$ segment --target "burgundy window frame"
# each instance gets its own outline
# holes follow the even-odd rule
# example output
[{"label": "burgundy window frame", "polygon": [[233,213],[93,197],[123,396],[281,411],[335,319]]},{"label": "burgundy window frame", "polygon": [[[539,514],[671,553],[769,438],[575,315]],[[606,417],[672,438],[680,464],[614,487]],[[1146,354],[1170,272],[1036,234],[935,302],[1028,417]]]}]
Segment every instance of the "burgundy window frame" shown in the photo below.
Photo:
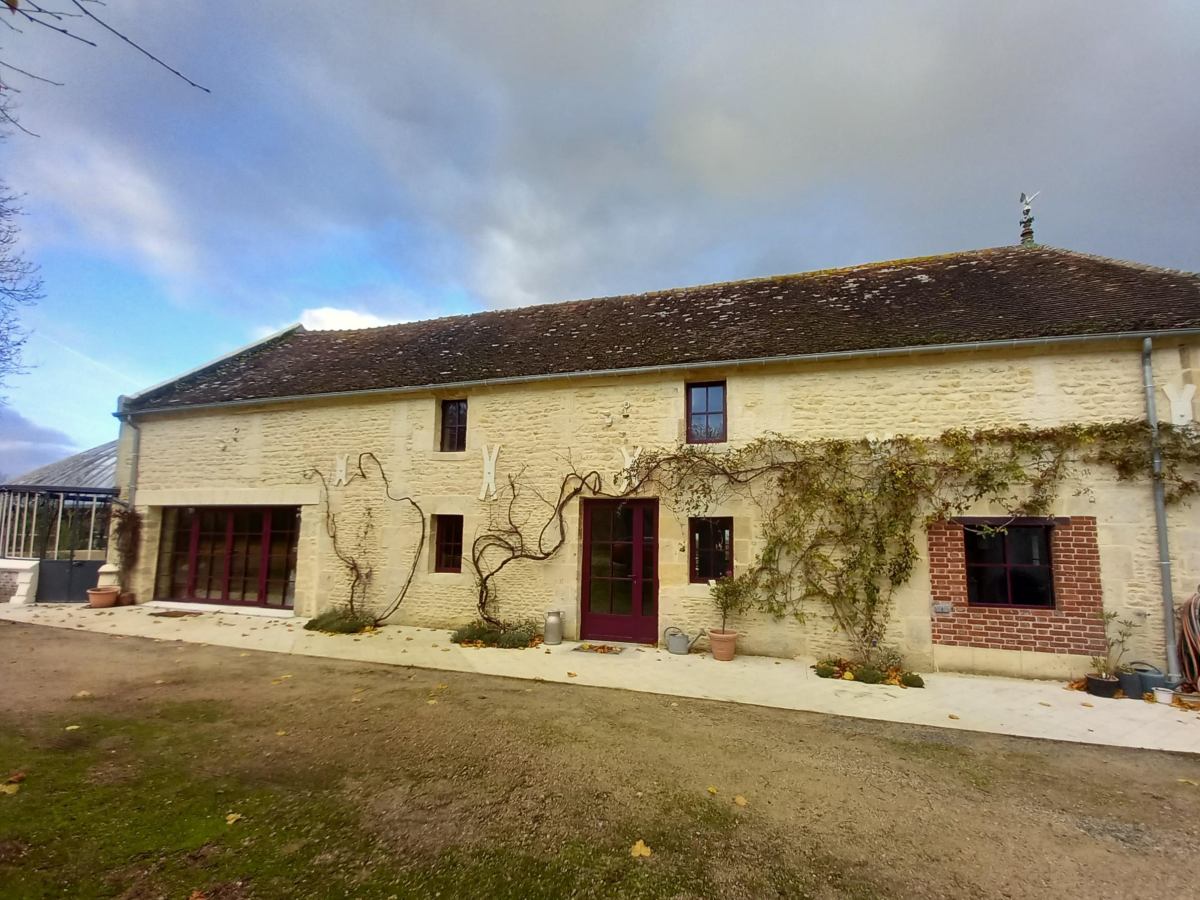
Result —
[{"label": "burgundy window frame", "polygon": [[460,573],[462,564],[464,518],[460,515],[443,515],[439,514],[434,516],[435,545],[435,572]]},{"label": "burgundy window frame", "polygon": [[[440,452],[464,452],[466,448],[468,403],[466,398],[442,400],[440,409],[441,413]],[[449,410],[456,410],[455,423],[451,424]]]},{"label": "burgundy window frame", "polygon": [[[727,384],[725,380],[685,383],[686,431],[686,443],[694,444],[723,443],[727,441],[728,429],[728,399]],[[707,424],[714,411],[707,408],[707,390],[716,387],[721,387],[721,429],[719,434],[711,435],[707,433]],[[696,436],[693,432],[692,390],[699,388],[706,388],[706,410],[694,414],[705,416],[706,434],[702,436]]]},{"label": "burgundy window frame", "polygon": [[[659,577],[658,555],[659,545],[659,501],[653,497],[627,500],[584,499],[581,506],[582,526],[580,637],[586,640],[609,640],[654,643],[658,641]],[[602,581],[627,580],[631,583],[632,608],[628,614],[601,611],[591,611],[593,579]],[[612,510],[627,506],[632,509],[632,526],[627,538],[596,538],[593,532],[593,510],[605,508]],[[631,552],[629,576],[613,576],[612,549],[615,544],[629,544]],[[608,547],[609,568],[597,566],[592,552],[599,547]]]},{"label": "burgundy window frame", "polygon": [[[733,539],[734,521],[732,517],[690,517],[688,523],[689,582],[706,584],[709,580],[733,575]],[[727,528],[729,535],[727,564],[723,573],[716,575],[700,575],[699,570],[700,555],[702,551],[714,556],[717,551],[711,546],[706,550],[697,544],[697,523],[708,523],[710,540],[714,530],[719,528],[723,530]]]},{"label": "burgundy window frame", "polygon": [[[186,555],[186,573],[181,598],[170,596],[158,599],[180,599],[187,602],[204,602],[283,609],[293,609],[295,598],[287,598],[287,589],[294,576],[295,564],[292,558],[298,546],[299,534],[298,507],[251,506],[247,507],[175,507],[173,551],[165,562],[160,554],[158,566],[168,565],[170,569],[167,580],[169,596],[174,594],[176,557]],[[259,557],[255,600],[231,599],[233,551],[236,515],[248,512],[261,514]],[[205,578],[205,596],[197,596],[199,545],[203,519],[206,513],[218,518],[217,529],[224,532],[223,550],[220,555],[220,572],[209,570]],[[293,523],[286,529],[288,540],[284,548],[285,559],[289,564],[283,575],[283,587],[278,605],[269,602],[270,560],[274,522],[283,522],[286,517]],[[191,520],[184,529],[180,516],[191,510]],[[209,596],[214,580],[221,592],[218,598]],[[156,571],[155,594],[159,594],[161,581]],[[244,571],[240,576],[244,595],[247,576]],[[186,550],[180,550],[181,539],[186,539]],[[281,526],[274,534],[285,532]],[[209,563],[217,558],[209,556]]]},{"label": "burgundy window frame", "polygon": [[[972,607],[1029,609],[1036,610],[1053,610],[1057,608],[1053,548],[1053,534],[1054,522],[1043,519],[1005,519],[959,518],[955,520],[964,526],[963,541],[964,567],[968,588],[968,605]],[[1009,528],[1039,528],[1044,532],[1047,559],[1045,564],[1026,564],[1010,562]],[[967,533],[972,527],[981,525],[1002,529],[1004,561],[1000,563],[971,562]],[[1014,569],[1045,569],[1049,577],[1048,582],[1049,603],[1042,604],[1014,601],[1012,577]],[[1007,601],[981,601],[970,598],[971,569],[1005,569],[1005,576]]]}]

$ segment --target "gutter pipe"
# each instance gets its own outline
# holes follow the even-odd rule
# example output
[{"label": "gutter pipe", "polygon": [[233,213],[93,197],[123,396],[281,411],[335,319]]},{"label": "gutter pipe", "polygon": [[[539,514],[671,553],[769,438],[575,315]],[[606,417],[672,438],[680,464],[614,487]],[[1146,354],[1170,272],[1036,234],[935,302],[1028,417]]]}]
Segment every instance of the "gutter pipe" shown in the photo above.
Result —
[{"label": "gutter pipe", "polygon": [[1146,411],[1150,432],[1152,463],[1152,480],[1157,537],[1167,663],[1168,669],[1166,680],[1167,686],[1174,688],[1182,681],[1176,632],[1176,620],[1173,594],[1172,575],[1164,487],[1162,475],[1163,469],[1152,362],[1152,338],[1147,337],[1143,339],[1142,354],[1142,363]]},{"label": "gutter pipe", "polygon": [[131,414],[126,412],[125,408],[128,398],[122,395],[118,401],[118,410],[116,414],[121,422],[133,429],[133,443],[129,465],[129,469],[127,485],[127,496],[123,502],[132,509],[135,504],[139,470],[140,454],[141,430]]}]

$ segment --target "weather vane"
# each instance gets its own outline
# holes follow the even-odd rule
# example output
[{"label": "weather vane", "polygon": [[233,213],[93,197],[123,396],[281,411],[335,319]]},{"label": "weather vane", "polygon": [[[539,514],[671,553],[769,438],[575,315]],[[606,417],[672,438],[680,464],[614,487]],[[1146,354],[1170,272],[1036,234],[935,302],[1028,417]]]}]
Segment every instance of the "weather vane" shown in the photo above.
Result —
[{"label": "weather vane", "polygon": [[1021,244],[1032,246],[1034,243],[1033,218],[1031,205],[1033,201],[1040,193],[1039,191],[1027,196],[1023,191],[1020,195],[1020,201],[1022,208],[1022,217],[1020,221],[1021,229]]}]

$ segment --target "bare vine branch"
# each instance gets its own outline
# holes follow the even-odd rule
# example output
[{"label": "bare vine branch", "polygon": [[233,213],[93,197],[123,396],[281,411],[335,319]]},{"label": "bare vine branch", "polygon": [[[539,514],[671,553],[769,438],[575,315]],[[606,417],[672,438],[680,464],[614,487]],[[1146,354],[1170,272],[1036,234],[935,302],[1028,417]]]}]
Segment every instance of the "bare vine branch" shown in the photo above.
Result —
[{"label": "bare vine branch", "polygon": [[491,612],[496,596],[495,579],[503,569],[517,560],[546,561],[561,549],[566,540],[565,512],[568,505],[583,493],[599,494],[603,479],[597,471],[581,474],[573,471],[562,479],[556,499],[552,502],[533,491],[551,511],[534,538],[526,536],[523,522],[517,520],[516,508],[521,491],[519,475],[508,477],[509,496],[502,522],[477,536],[472,543],[471,560],[477,586],[477,609],[482,620],[495,627],[503,629],[508,625]]},{"label": "bare vine branch", "polygon": [[[419,504],[411,496],[397,496],[392,493],[391,483],[381,462],[374,452],[359,453],[355,469],[346,480],[347,485],[359,479],[369,480],[363,461],[372,461],[383,485],[384,497],[394,502],[408,505],[416,515],[420,525],[419,535],[406,578],[395,596],[383,606],[382,611],[370,610],[365,602],[374,569],[361,561],[344,547],[340,535],[337,517],[332,508],[327,476],[314,466],[303,474],[306,479],[317,478],[321,482],[325,508],[324,523],[334,554],[347,572],[349,580],[348,608],[351,613],[370,617],[375,625],[381,624],[395,613],[405,598],[414,579],[427,536],[425,516]],[[367,542],[373,521],[368,508],[367,522],[359,541],[360,546]]]}]

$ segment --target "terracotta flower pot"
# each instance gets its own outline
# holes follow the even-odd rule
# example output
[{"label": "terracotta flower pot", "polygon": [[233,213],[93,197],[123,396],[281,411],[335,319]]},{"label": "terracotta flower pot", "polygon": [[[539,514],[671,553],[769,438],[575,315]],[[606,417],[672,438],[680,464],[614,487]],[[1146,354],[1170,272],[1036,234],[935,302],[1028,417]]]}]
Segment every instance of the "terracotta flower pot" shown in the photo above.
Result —
[{"label": "terracotta flower pot", "polygon": [[709,629],[708,634],[713,658],[720,661],[729,661],[735,659],[736,643],[738,633],[735,631],[725,631]]},{"label": "terracotta flower pot", "polygon": [[119,593],[119,588],[115,587],[106,587],[104,588],[95,588],[87,590],[89,601],[89,606],[93,608],[108,608],[117,605]]}]

